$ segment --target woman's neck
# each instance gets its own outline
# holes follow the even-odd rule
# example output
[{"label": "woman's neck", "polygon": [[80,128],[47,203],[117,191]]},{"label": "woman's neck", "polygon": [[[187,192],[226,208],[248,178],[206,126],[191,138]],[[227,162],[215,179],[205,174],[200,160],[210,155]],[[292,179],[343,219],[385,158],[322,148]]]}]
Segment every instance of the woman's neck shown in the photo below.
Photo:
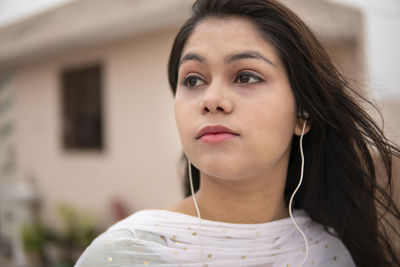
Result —
[{"label": "woman's neck", "polygon": [[[217,179],[203,174],[201,176],[201,186],[199,190],[195,195],[199,208],[202,219],[232,223],[264,223],[288,217],[288,208],[285,203],[284,196],[285,179],[271,179],[271,177],[267,177],[255,179],[249,179],[237,181]],[[167,209],[169,210],[197,217],[197,213],[195,207],[192,197],[189,197]]]},{"label": "woman's neck", "polygon": [[201,187],[196,194],[196,200],[197,200],[202,218],[211,220],[228,222],[233,223],[263,223],[285,218],[289,216],[287,208],[284,199],[284,182],[272,181],[268,179],[256,179],[250,180],[232,181],[217,179],[202,175],[201,182]]}]

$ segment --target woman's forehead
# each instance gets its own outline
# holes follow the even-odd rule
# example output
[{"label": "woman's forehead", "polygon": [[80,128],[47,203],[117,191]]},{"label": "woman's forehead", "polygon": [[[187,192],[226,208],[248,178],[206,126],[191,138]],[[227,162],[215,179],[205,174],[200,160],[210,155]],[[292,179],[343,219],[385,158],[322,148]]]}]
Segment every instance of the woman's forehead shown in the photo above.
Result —
[{"label": "woman's forehead", "polygon": [[203,20],[198,23],[186,43],[181,55],[181,61],[188,55],[196,55],[206,60],[209,58],[225,61],[230,55],[241,54],[251,51],[272,62],[278,64],[279,62],[279,58],[274,47],[270,44],[258,30],[256,26],[248,19],[237,17],[231,17],[219,18],[211,17]]}]

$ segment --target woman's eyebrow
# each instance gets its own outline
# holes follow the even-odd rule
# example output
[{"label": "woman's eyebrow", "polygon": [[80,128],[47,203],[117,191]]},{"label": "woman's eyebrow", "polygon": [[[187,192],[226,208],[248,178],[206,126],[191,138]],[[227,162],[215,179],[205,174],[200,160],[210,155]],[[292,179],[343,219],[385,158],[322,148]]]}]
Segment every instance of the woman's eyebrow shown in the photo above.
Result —
[{"label": "woman's eyebrow", "polygon": [[245,59],[259,59],[264,61],[273,66],[276,66],[273,62],[258,52],[254,51],[245,51],[240,53],[229,55],[225,58],[225,63],[228,64],[238,60]]},{"label": "woman's eyebrow", "polygon": [[[229,55],[225,58],[225,64],[229,64],[235,61],[245,59],[259,59],[264,61],[273,66],[276,66],[273,62],[258,52],[254,51],[246,51],[238,53]],[[201,63],[207,62],[205,58],[197,54],[193,53],[189,53],[184,55],[180,61],[179,66],[183,64],[184,62],[192,60],[197,61]]]},{"label": "woman's eyebrow", "polygon": [[199,62],[200,63],[206,62],[205,61],[205,59],[199,55],[194,53],[187,53],[189,54],[184,55],[180,61],[179,66],[183,64],[185,62],[190,60],[194,60]]}]

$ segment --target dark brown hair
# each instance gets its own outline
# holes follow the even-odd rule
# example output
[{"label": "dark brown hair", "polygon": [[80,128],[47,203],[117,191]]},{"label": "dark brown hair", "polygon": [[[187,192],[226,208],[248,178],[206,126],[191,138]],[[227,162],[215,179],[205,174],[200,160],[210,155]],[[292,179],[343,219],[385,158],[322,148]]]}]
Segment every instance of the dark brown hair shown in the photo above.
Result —
[{"label": "dark brown hair", "polygon": [[[234,16],[248,19],[254,24],[265,39],[274,46],[284,64],[299,111],[308,111],[312,127],[310,132],[305,136],[303,142],[306,160],[303,184],[295,198],[294,207],[305,210],[313,220],[325,226],[326,230],[333,229],[332,234],[340,238],[351,254],[357,266],[400,266],[400,262],[392,242],[385,230],[389,225],[399,238],[400,234],[394,226],[400,222],[400,213],[394,202],[391,194],[392,178],[392,157],[400,155],[400,149],[386,139],[381,129],[361,107],[357,101],[364,101],[373,105],[351,88],[346,80],[333,65],[325,50],[302,20],[285,6],[273,0],[197,0],[193,6],[193,14],[182,27],[174,42],[168,65],[169,82],[174,95],[177,87],[178,69],[182,51],[193,30],[200,21],[208,17],[220,18]],[[298,181],[301,163],[299,153],[297,135],[293,137],[284,198],[288,200]],[[377,180],[377,165],[373,159],[373,155],[380,160],[384,168],[384,180],[379,177],[380,185]],[[200,185],[200,175],[198,170],[192,166],[194,183],[197,190]],[[392,218],[392,224],[387,221],[388,217]]]}]

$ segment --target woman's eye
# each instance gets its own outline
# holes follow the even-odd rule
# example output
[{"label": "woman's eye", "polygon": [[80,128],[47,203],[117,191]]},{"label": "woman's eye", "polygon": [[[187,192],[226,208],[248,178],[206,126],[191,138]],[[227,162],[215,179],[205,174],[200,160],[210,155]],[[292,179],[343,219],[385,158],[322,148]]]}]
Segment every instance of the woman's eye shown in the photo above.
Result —
[{"label": "woman's eye", "polygon": [[199,86],[204,84],[204,82],[201,78],[197,76],[192,75],[185,78],[182,83],[183,85],[189,88]]},{"label": "woman's eye", "polygon": [[259,77],[251,73],[242,73],[238,74],[235,80],[235,82],[242,83],[254,83],[262,81],[263,80]]}]

